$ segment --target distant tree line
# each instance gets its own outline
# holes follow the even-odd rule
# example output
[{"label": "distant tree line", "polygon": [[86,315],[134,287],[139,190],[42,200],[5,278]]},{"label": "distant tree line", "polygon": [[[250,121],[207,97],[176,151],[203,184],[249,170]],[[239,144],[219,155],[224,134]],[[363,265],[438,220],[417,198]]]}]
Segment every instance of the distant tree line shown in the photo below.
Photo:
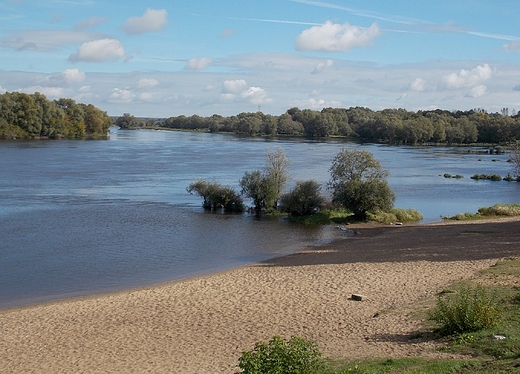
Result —
[{"label": "distant tree line", "polygon": [[8,92],[0,95],[0,139],[62,138],[78,138],[106,136],[113,123],[112,119],[103,111],[91,104],[76,103],[73,99],[63,98],[56,100],[48,100],[44,95],[39,93],[29,94],[17,92]]},{"label": "distant tree line", "polygon": [[364,142],[373,142],[400,145],[412,145],[432,143],[439,144],[469,144],[476,143],[499,144],[512,143],[520,139],[520,114],[508,115],[508,110],[503,110],[499,113],[488,113],[481,109],[451,112],[441,109],[415,112],[402,109],[385,109],[377,112],[365,107],[337,108],[325,108],[319,111],[294,107],[279,116],[265,114],[261,112],[241,113],[235,116],[225,117],[216,114],[210,117],[202,117],[197,115],[172,117],[165,119],[139,120],[129,114],[121,116],[121,128],[162,128],[200,131],[232,133],[251,136],[303,136],[316,138],[333,137],[348,137]]}]

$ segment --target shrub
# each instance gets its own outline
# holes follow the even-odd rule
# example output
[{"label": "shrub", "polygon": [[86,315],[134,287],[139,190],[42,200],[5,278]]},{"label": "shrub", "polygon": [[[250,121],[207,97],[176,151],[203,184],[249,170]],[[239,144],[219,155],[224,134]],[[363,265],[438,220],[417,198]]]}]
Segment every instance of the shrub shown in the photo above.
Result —
[{"label": "shrub", "polygon": [[253,350],[249,351],[243,352],[239,360],[239,367],[242,371],[238,373],[249,374],[267,374],[265,373],[282,374],[288,373],[297,374],[312,374],[325,372],[326,364],[322,358],[315,342],[305,340],[294,335],[290,340],[286,341],[279,336],[275,336],[268,342],[257,342]]},{"label": "shrub", "polygon": [[520,204],[496,204],[490,207],[483,207],[478,209],[478,214],[485,216],[516,216],[520,215]]},{"label": "shrub", "polygon": [[324,199],[320,194],[320,184],[314,180],[309,180],[307,181],[298,181],[294,189],[281,197],[280,202],[281,207],[280,208],[283,212],[291,214],[293,216],[310,215],[319,211],[324,203]]},{"label": "shrub", "polygon": [[444,178],[452,178],[452,175],[448,173],[446,173],[442,176],[444,176]]},{"label": "shrub", "polygon": [[199,180],[192,183],[187,187],[187,191],[191,194],[196,193],[203,198],[203,208],[206,210],[215,210],[222,209],[226,212],[243,212],[245,208],[243,201],[239,194],[229,187],[225,187],[215,182],[208,182],[204,180]]},{"label": "shrub", "polygon": [[468,332],[472,332],[497,325],[500,319],[500,311],[496,304],[495,296],[489,292],[481,285],[476,285],[474,288],[467,284],[461,284],[458,293],[444,299],[442,295],[438,296],[436,308],[430,314],[430,319],[441,325],[440,331],[442,335],[458,334]]}]

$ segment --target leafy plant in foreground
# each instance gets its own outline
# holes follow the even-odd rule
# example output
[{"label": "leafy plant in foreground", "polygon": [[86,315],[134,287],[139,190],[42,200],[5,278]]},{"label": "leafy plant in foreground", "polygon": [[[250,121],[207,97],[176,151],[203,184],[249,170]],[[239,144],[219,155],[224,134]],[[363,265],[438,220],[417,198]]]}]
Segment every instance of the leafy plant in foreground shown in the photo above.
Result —
[{"label": "leafy plant in foreground", "polygon": [[244,352],[239,360],[239,367],[242,371],[238,373],[249,374],[312,374],[323,373],[326,368],[326,363],[321,357],[321,352],[319,351],[316,343],[296,336],[287,341],[278,336],[274,336],[269,342],[257,342],[253,350]]}]

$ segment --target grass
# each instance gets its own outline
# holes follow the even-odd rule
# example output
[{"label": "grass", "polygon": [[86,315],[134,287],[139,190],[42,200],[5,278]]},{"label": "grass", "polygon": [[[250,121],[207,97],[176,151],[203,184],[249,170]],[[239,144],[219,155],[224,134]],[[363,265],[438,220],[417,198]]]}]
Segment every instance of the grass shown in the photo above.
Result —
[{"label": "grass", "polygon": [[443,217],[443,219],[452,220],[464,221],[471,220],[475,220],[496,217],[507,217],[520,216],[520,204],[496,204],[490,207],[483,207],[479,208],[477,213],[459,213],[454,216],[449,216]]},{"label": "grass", "polygon": [[[469,287],[469,295],[479,287],[483,287],[487,295],[494,295],[495,305],[501,309],[501,318],[499,322],[490,327],[470,332],[449,335],[437,341],[444,343],[440,351],[468,359],[458,359],[440,358],[436,359],[415,357],[380,359],[354,360],[329,360],[329,373],[341,374],[346,373],[374,374],[395,373],[419,374],[438,373],[455,373],[459,374],[480,373],[520,373],[520,282],[520,259],[511,259],[498,263],[480,274],[471,287],[466,283],[461,282],[439,292],[442,297],[457,297],[460,293],[461,288]],[[411,336],[423,337],[429,333],[417,332]],[[433,326],[428,325],[423,327],[430,332]],[[499,335],[506,337],[502,341],[494,337]],[[482,295],[477,293],[476,301]],[[476,286],[480,283],[486,286]]]}]

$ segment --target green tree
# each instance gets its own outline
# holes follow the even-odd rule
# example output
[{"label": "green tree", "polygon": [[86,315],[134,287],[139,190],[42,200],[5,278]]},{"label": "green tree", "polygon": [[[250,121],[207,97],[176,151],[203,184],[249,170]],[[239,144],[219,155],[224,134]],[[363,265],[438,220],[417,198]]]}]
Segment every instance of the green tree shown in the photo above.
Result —
[{"label": "green tree", "polygon": [[283,193],[288,180],[288,168],[290,161],[284,152],[283,148],[279,147],[274,150],[266,147],[265,164],[263,171],[258,170],[251,172],[246,172],[244,176],[239,182],[242,189],[242,194],[252,199],[254,205],[254,209],[259,213],[263,210],[270,212],[276,210],[279,198]]},{"label": "green tree", "polygon": [[288,213],[294,216],[309,215],[315,213],[320,210],[324,202],[324,198],[320,195],[321,185],[315,180],[308,180],[306,181],[298,181],[293,190],[281,196],[280,203],[280,207],[281,211]]},{"label": "green tree", "polygon": [[321,358],[321,354],[315,342],[306,340],[297,336],[293,336],[290,340],[286,341],[279,336],[275,336],[268,342],[257,342],[253,350],[249,351],[243,352],[238,365],[242,374],[318,374],[324,372],[326,368],[326,362]]},{"label": "green tree", "polygon": [[187,191],[191,194],[196,193],[203,198],[203,208],[207,210],[217,210],[222,209],[226,212],[243,212],[245,208],[242,199],[239,194],[232,189],[221,185],[215,182],[208,182],[204,180],[199,180],[188,185]]},{"label": "green tree", "polygon": [[366,220],[368,212],[375,213],[379,211],[387,212],[391,210],[395,199],[395,195],[388,185],[387,178],[389,174],[388,171],[382,169],[381,165],[373,156],[369,151],[349,150],[344,147],[335,157],[329,170],[332,176],[327,186],[331,192],[333,202],[353,212],[356,219]]},{"label": "green tree", "polygon": [[508,160],[511,164],[511,168],[513,175],[517,180],[518,181],[520,181],[520,142],[518,141],[517,141],[510,155],[509,156],[509,160]]},{"label": "green tree", "polygon": [[[123,116],[118,117],[115,121],[115,125],[120,127],[122,129],[135,129],[141,127],[142,123],[137,118],[132,115],[128,113],[124,113]],[[172,119],[174,118],[171,118],[166,121],[165,125],[168,127],[176,128],[180,128],[179,127],[171,126],[169,125]]]}]

